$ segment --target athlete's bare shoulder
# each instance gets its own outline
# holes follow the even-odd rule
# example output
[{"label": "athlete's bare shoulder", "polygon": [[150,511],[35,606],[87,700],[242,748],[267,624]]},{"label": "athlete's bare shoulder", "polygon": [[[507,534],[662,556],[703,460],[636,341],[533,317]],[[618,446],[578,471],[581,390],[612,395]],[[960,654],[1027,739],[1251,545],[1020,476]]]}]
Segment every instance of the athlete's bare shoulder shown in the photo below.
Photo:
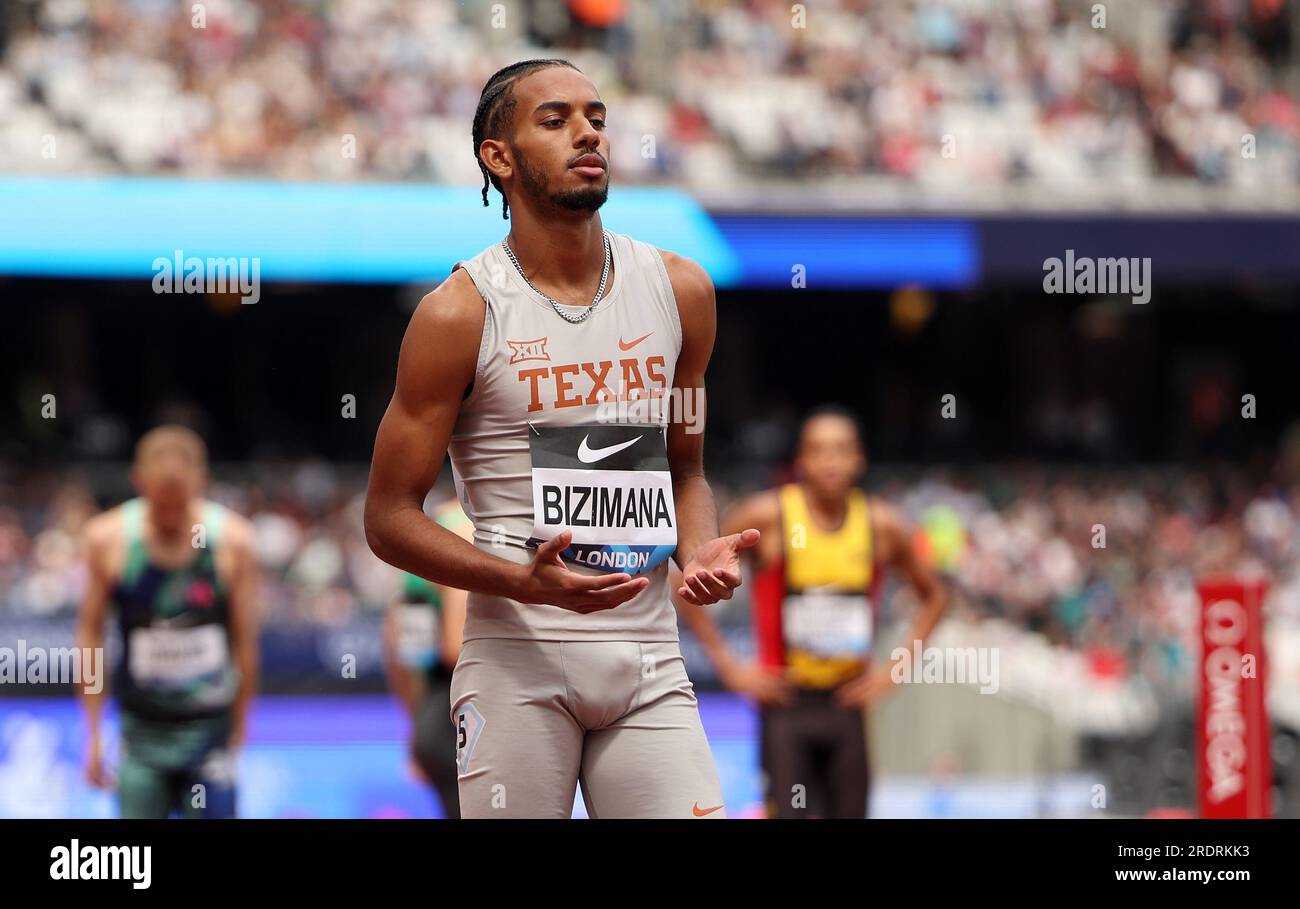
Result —
[{"label": "athlete's bare shoulder", "polygon": [[754,493],[746,499],[750,512],[756,520],[772,525],[779,524],[781,511],[780,502],[780,493],[778,489],[773,488]]},{"label": "athlete's bare shoulder", "polygon": [[781,554],[780,506],[779,495],[776,490],[764,490],[742,498],[729,509],[722,522],[721,532],[726,535],[752,528],[759,530],[762,535],[753,554],[760,566],[771,564]]},{"label": "athlete's bare shoulder", "polygon": [[86,546],[91,550],[98,550],[111,545],[119,539],[123,528],[123,509],[120,504],[88,519],[83,526],[82,534]]},{"label": "athlete's bare shoulder", "polygon": [[247,568],[255,565],[254,546],[255,529],[251,521],[229,508],[218,503],[204,503],[208,505],[215,504],[221,511],[220,539],[216,549],[216,560],[218,571],[226,583],[237,577]]},{"label": "athlete's bare shoulder", "polygon": [[659,253],[663,259],[679,308],[692,307],[713,307],[715,293],[713,282],[705,269],[695,261],[671,251],[659,249]]},{"label": "athlete's bare shoulder", "polygon": [[716,334],[716,306],[713,282],[705,270],[695,261],[667,250],[658,250],[664,262],[676,302],[682,333],[682,355],[679,359],[674,375],[674,383],[686,387],[702,387],[704,373],[712,353]]},{"label": "athlete's bare shoulder", "polygon": [[874,496],[867,496],[867,502],[874,521],[878,528],[894,531],[903,529],[906,523],[902,514],[897,507],[885,500]]},{"label": "athlete's bare shoulder", "polygon": [[765,533],[774,532],[780,523],[780,507],[779,492],[773,489],[753,493],[739,500],[728,513],[725,522],[724,533],[738,532],[749,527],[754,527]]},{"label": "athlete's bare shoulder", "polygon": [[465,268],[457,268],[435,288],[423,297],[416,311],[430,311],[444,316],[457,317],[481,315],[485,304],[473,280]]},{"label": "athlete's bare shoulder", "polygon": [[252,522],[244,516],[225,506],[220,506],[223,510],[221,533],[224,544],[241,552],[251,552],[255,532]]},{"label": "athlete's bare shoulder", "polygon": [[120,546],[124,526],[122,505],[109,509],[87,520],[82,529],[84,553],[92,569],[102,572],[112,572],[114,559],[111,557]]},{"label": "athlete's bare shoulder", "polygon": [[910,529],[905,518],[900,510],[892,504],[874,496],[868,496],[868,502],[872,536],[876,541],[879,554],[886,561],[891,559],[900,548],[909,544]]},{"label": "athlete's bare shoulder", "polygon": [[449,391],[452,387],[462,388],[473,379],[483,332],[486,304],[474,283],[464,269],[456,269],[450,276],[420,301],[409,322],[399,356],[398,395],[416,400],[425,395],[435,395],[442,390],[443,379]]}]

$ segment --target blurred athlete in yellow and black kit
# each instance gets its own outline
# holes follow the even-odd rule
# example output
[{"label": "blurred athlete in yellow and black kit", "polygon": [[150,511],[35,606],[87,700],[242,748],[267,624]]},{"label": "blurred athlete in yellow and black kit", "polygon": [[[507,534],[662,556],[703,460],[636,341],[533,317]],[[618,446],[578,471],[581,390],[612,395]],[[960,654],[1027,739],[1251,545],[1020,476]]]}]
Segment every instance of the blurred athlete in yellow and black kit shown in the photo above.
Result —
[{"label": "blurred athlete in yellow and black kit", "polygon": [[723,520],[722,534],[753,526],[763,533],[756,550],[753,613],[758,655],[757,664],[741,664],[729,653],[713,619],[678,586],[676,601],[681,614],[704,646],[726,686],[757,699],[761,709],[761,758],[766,775],[769,817],[864,818],[867,808],[869,765],[863,709],[893,688],[890,663],[873,667],[870,661],[882,568],[892,567],[910,584],[921,605],[906,643],[927,638],[947,605],[946,592],[916,554],[902,517],[891,505],[867,496],[858,486],[867,465],[864,444],[853,414],[837,407],[823,407],[810,414],[801,425],[795,460],[796,482],[743,499]]}]

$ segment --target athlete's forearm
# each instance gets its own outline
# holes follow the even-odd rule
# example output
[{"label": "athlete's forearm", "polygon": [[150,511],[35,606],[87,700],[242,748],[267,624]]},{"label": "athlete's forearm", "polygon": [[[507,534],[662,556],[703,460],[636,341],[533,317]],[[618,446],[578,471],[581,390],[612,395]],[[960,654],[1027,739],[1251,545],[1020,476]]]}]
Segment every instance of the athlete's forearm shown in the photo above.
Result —
[{"label": "athlete's forearm", "polygon": [[385,617],[382,636],[383,648],[383,667],[389,688],[397,697],[409,715],[413,712],[416,699],[414,674],[402,664],[399,655],[394,607],[391,607]]},{"label": "athlete's forearm", "polygon": [[91,739],[98,737],[100,729],[100,719],[102,711],[104,693],[90,693],[83,685],[80,700],[83,708],[88,734]]},{"label": "athlete's forearm", "polygon": [[260,578],[257,563],[247,539],[238,549],[239,557],[236,576],[229,603],[230,615],[229,631],[234,665],[237,674],[238,686],[231,706],[232,728],[231,743],[236,746],[241,745],[245,735],[247,719],[259,679],[259,624]]},{"label": "athlete's forearm", "polygon": [[[83,707],[88,731],[91,737],[96,737],[99,733],[103,701],[108,688],[107,679],[100,679],[97,686],[79,685],[80,701]],[[77,635],[77,645],[83,654],[97,652],[102,653],[103,641],[103,628],[83,619],[79,624]]]},{"label": "athlete's forearm", "polygon": [[927,590],[917,591],[921,596],[921,607],[913,621],[907,641],[909,645],[914,642],[923,647],[947,608],[948,595],[945,587],[935,579]]},{"label": "athlete's forearm", "polygon": [[408,715],[412,715],[418,702],[419,684],[414,673],[403,666],[391,663],[386,666],[389,688],[402,704]]},{"label": "athlete's forearm", "polygon": [[484,552],[454,532],[443,527],[417,507],[407,507],[382,515],[373,515],[366,525],[367,540],[373,552],[381,559],[389,564],[435,583],[483,594],[517,599],[527,567]]},{"label": "athlete's forearm", "polygon": [[942,616],[948,605],[948,591],[939,578],[923,560],[912,542],[912,535],[908,527],[893,509],[882,503],[876,509],[876,518],[880,523],[880,538],[886,551],[885,560],[890,567],[896,570],[916,596],[920,606],[912,622],[906,644],[909,649],[916,642],[922,647]]},{"label": "athlete's forearm", "polygon": [[258,677],[258,662],[255,645],[246,644],[240,647],[237,663],[239,675],[239,685],[232,706],[232,718],[236,729],[241,731],[245,728],[248,714],[257,685]]},{"label": "athlete's forearm", "polygon": [[673,491],[677,520],[677,546],[674,559],[680,567],[689,564],[700,546],[719,537],[719,525],[715,501],[710,487],[703,474],[692,474],[680,478],[674,477]]}]

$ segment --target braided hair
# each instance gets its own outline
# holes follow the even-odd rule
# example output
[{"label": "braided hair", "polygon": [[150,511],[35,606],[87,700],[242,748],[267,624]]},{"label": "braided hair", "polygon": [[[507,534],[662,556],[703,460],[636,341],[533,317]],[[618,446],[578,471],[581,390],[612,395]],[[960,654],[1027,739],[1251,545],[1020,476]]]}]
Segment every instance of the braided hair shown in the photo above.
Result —
[{"label": "braided hair", "polygon": [[482,191],[483,205],[488,206],[489,182],[502,194],[502,219],[508,219],[508,201],[498,177],[490,172],[480,157],[479,150],[485,138],[508,134],[513,136],[513,116],[516,102],[512,94],[513,84],[520,78],[541,69],[553,66],[565,66],[577,71],[577,67],[565,60],[559,59],[536,59],[518,62],[497,71],[487,82],[481,94],[473,122],[474,155],[484,179]]}]

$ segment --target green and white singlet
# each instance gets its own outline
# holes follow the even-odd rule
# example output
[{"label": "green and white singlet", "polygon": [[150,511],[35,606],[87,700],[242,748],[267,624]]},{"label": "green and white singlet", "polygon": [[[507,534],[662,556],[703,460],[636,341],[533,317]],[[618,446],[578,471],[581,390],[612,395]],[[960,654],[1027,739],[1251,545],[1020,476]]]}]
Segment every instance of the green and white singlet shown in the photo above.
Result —
[{"label": "green and white singlet", "polygon": [[137,498],[123,504],[127,560],[112,597],[125,650],[115,678],[115,690],[123,711],[145,720],[174,721],[227,715],[238,688],[238,673],[231,660],[229,595],[217,573],[215,561],[225,509],[215,503],[205,502],[202,519],[207,540],[190,563],[178,568],[162,568],[150,561],[144,530],[146,516],[144,500]]}]

